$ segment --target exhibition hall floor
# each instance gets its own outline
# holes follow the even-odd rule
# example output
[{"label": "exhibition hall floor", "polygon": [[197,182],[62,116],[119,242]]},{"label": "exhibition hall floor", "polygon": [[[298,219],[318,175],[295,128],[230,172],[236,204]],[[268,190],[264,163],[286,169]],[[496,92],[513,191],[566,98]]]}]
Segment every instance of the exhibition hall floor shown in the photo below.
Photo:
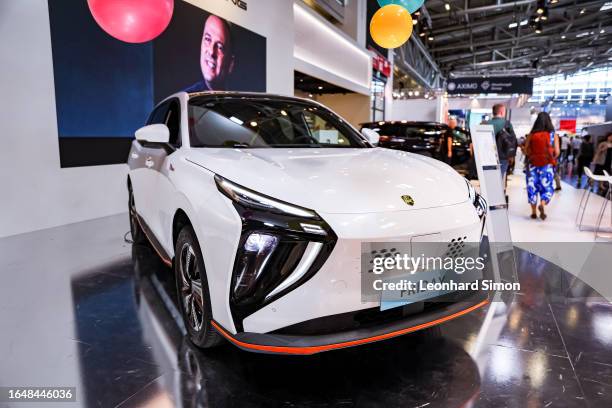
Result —
[{"label": "exhibition hall floor", "polygon": [[[522,290],[508,310],[501,302],[441,325],[440,332],[417,333],[369,345],[303,357],[289,357],[247,353],[228,344],[206,351],[197,350],[184,338],[172,301],[173,294],[169,271],[147,247],[133,247],[122,239],[129,229],[126,214],[0,239],[0,268],[4,271],[0,294],[0,377],[2,385],[25,386],[77,386],[77,404],[64,406],[112,407],[231,406],[241,407],[306,406],[501,407],[612,407],[612,306],[575,277],[531,254],[518,250],[518,267]],[[572,293],[572,299],[551,294]]]}]

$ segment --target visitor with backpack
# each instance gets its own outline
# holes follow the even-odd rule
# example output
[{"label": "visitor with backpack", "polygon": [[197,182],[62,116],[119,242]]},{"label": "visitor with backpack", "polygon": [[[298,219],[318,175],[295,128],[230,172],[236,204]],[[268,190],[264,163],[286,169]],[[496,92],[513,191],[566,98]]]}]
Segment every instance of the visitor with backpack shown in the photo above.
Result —
[{"label": "visitor with backpack", "polygon": [[489,122],[489,124],[493,125],[499,160],[502,177],[505,186],[505,182],[509,164],[514,161],[517,149],[517,139],[510,121],[506,120],[506,107],[502,104],[495,104],[492,109],[493,118]]}]

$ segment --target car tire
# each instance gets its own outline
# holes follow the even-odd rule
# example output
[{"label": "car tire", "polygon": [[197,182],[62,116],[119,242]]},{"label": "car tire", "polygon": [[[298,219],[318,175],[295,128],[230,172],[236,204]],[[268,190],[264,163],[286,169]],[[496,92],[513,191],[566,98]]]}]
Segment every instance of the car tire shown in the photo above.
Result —
[{"label": "car tire", "polygon": [[201,250],[194,231],[190,225],[186,225],[180,230],[175,246],[175,254],[174,269],[179,307],[187,331],[190,339],[196,346],[203,348],[209,348],[219,344],[223,339],[211,324],[212,318],[212,312],[209,292],[206,273]]},{"label": "car tire", "polygon": [[133,192],[130,186],[129,191],[129,201],[128,205],[129,211],[130,231],[132,238],[132,244],[147,244],[148,240],[138,220]]}]

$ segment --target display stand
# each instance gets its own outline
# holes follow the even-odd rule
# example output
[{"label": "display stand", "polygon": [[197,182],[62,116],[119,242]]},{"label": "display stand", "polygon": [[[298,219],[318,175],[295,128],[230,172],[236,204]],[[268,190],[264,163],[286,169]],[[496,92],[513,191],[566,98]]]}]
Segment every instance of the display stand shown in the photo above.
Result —
[{"label": "display stand", "polygon": [[[514,252],[508,219],[508,209],[497,151],[492,125],[478,124],[471,127],[471,134],[481,194],[486,200],[488,207],[486,227],[493,269],[493,279],[498,282],[517,282],[516,265],[514,257]],[[505,302],[511,299],[504,299]]]},{"label": "display stand", "polygon": [[[470,128],[478,177],[480,182],[480,193],[486,200],[488,207],[486,225],[492,269],[492,279],[496,282],[518,282],[514,252],[508,219],[508,209],[497,151],[494,133],[492,125],[478,124],[472,124]],[[486,356],[485,349],[487,344],[494,344],[497,340],[507,321],[507,314],[514,297],[514,293],[505,291],[496,293],[488,310],[477,338],[470,353],[478,365],[480,373],[484,375]]]}]

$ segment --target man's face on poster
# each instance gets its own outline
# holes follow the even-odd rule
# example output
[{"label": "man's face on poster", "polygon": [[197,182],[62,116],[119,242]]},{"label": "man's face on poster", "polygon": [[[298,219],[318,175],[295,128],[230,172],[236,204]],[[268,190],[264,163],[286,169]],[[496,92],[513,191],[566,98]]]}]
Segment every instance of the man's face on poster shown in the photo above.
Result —
[{"label": "man's face on poster", "polygon": [[201,44],[201,50],[200,63],[203,76],[207,84],[211,90],[224,90],[226,77],[232,72],[234,61],[234,57],[231,49],[232,45],[230,39],[229,26],[220,18],[211,14],[206,21]]}]

